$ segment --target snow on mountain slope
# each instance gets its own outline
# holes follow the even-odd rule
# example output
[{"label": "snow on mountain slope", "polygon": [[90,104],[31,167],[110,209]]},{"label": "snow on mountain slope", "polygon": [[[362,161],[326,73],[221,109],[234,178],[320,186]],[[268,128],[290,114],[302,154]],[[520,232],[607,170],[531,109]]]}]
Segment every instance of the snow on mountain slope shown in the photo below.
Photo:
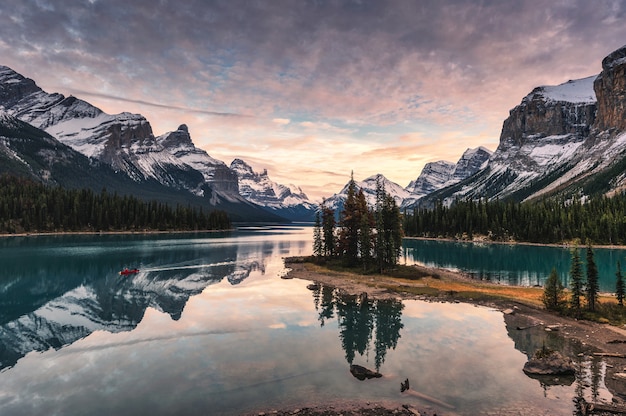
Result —
[{"label": "snow on mountain slope", "polygon": [[492,154],[491,151],[481,146],[473,149],[467,149],[456,164],[445,161],[432,162],[425,165],[420,175],[416,180],[411,182],[405,189],[410,192],[410,196],[404,199],[401,208],[410,207],[414,205],[422,198],[438,190],[455,184],[471,176],[481,169],[485,167]]},{"label": "snow on mountain slope", "polygon": [[261,173],[255,172],[250,165],[240,159],[235,159],[231,162],[230,169],[238,176],[239,189],[239,193],[247,200],[292,220],[311,220],[316,209],[316,205],[311,202],[301,188],[295,185],[291,184],[287,186],[277,183],[271,180],[266,170]]},{"label": "snow on mountain slope", "polygon": [[589,77],[577,80],[571,80],[556,86],[545,86],[539,87],[537,93],[541,94],[548,100],[559,102],[582,103],[594,103],[597,101],[594,89],[594,82],[598,75],[594,75]]},{"label": "snow on mountain slope", "polygon": [[165,154],[170,156],[179,163],[188,166],[201,173],[205,181],[210,185],[212,189],[231,202],[237,202],[242,199],[239,193],[238,180],[237,175],[223,162],[212,157],[205,151],[196,147],[193,143],[187,126],[183,124],[175,131],[167,133],[156,138],[156,144],[162,149]]},{"label": "snow on mountain slope", "polygon": [[[596,76],[571,81],[555,86],[545,86],[536,88],[522,100],[521,104],[514,108],[503,126],[500,143],[488,166],[490,173],[482,183],[471,189],[470,194],[482,193],[494,197],[504,197],[531,187],[536,181],[551,175],[559,176],[552,185],[553,189],[566,181],[565,175],[556,173],[568,170],[567,166],[584,156],[581,147],[589,135],[591,127],[596,118],[596,100],[593,85]],[[508,180],[500,181],[499,189],[489,187],[505,176]],[[466,190],[474,186],[468,183]]]},{"label": "snow on mountain slope", "polygon": [[470,149],[468,148],[457,162],[455,166],[450,179],[451,183],[446,184],[446,186],[459,182],[471,176],[481,169],[485,167],[490,157],[492,156],[493,152],[481,146],[476,148]]},{"label": "snow on mountain slope", "polygon": [[410,182],[408,186],[404,189],[411,194],[406,198],[404,199],[402,205],[412,205],[421,198],[445,186],[450,180],[456,166],[454,163],[446,161],[428,162],[424,167],[416,180]]},{"label": "snow on mountain slope", "polygon": [[[135,135],[135,139],[149,139],[152,132],[146,119],[139,115],[128,113],[122,113],[114,115],[99,112],[95,116],[63,118],[52,124],[50,119],[40,120],[36,118],[21,117],[26,121],[41,128],[69,146],[91,158],[102,159],[105,155],[105,148],[116,132],[122,137],[126,136],[128,131],[140,130],[147,132],[147,137],[139,137]],[[133,142],[125,143],[119,143],[122,148],[127,147]],[[119,128],[119,132],[114,131]]]},{"label": "snow on mountain slope", "polygon": [[[114,115],[107,114],[93,105],[72,96],[66,97],[61,94],[49,94],[41,89],[31,80],[26,78],[7,67],[0,67],[0,102],[10,114],[50,134],[60,141],[87,156],[106,162],[116,169],[124,171],[136,181],[152,178],[167,181],[167,173],[158,171],[155,167],[162,166],[174,166],[182,169],[182,163],[161,153],[154,145],[154,138],[150,124],[143,116],[125,112]],[[142,161],[140,155],[150,155],[154,160]]]},{"label": "snow on mountain slope", "polygon": [[[367,202],[370,207],[375,207],[376,203],[376,191],[378,181],[382,184],[385,192],[395,199],[396,204],[400,207],[403,201],[410,196],[410,193],[399,185],[391,181],[381,174],[375,174],[361,181],[355,181],[357,190],[362,189]],[[334,209],[337,215],[343,209],[343,205],[347,197],[347,193],[349,181],[339,193],[331,196],[324,201],[325,206]]]},{"label": "snow on mountain slope", "polygon": [[236,175],[222,162],[212,158],[204,151],[196,148],[193,144],[185,126],[180,126],[184,131],[169,132],[155,139],[150,124],[143,116],[126,112],[111,115],[82,100],[57,94],[49,94],[38,87],[33,80],[26,78],[7,67],[0,67],[0,104],[9,114],[45,131],[63,143],[86,156],[110,165],[114,170],[123,172],[135,181],[140,182],[155,180],[161,184],[177,190],[185,189],[198,196],[206,195],[208,183],[211,203],[216,204],[222,198],[229,202],[240,203],[245,201],[239,196]]}]

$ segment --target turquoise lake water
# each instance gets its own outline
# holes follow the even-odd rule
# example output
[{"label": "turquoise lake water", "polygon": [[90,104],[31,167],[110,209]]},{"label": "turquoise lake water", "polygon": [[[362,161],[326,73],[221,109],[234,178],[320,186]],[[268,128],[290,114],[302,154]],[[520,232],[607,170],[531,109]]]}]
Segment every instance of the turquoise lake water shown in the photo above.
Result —
[{"label": "turquoise lake water", "polygon": [[[555,267],[563,284],[567,287],[569,282],[569,273],[573,247],[538,246],[518,244],[514,245],[506,244],[474,243],[428,240],[407,239],[404,243],[403,261],[409,264],[414,262],[433,267],[440,267],[465,272],[476,278],[505,284],[527,286],[542,285]],[[611,248],[593,248],[594,257],[598,270],[601,291],[611,293],[615,291],[615,276],[617,269],[617,262],[620,261],[623,273],[626,268],[626,250]],[[584,265],[586,262],[586,248],[577,247]]]},{"label": "turquoise lake water", "polygon": [[[522,407],[535,409],[537,415],[572,415],[574,396],[583,395],[588,399],[611,400],[603,382],[604,364],[601,360],[578,357],[578,346],[566,343],[553,333],[514,330],[500,311],[463,304],[410,301],[379,301],[343,294],[327,286],[310,286],[310,282],[284,279],[283,257],[311,254],[312,228],[293,225],[245,227],[230,233],[158,235],[25,237],[0,238],[0,415],[92,415],[181,414],[236,415],[348,400],[387,401],[429,409],[440,415],[480,415]],[[557,347],[576,357],[580,370],[577,377],[552,386],[526,376],[521,370],[529,354],[544,344]],[[349,372],[351,363],[382,372],[383,378],[360,381]],[[427,262],[416,253],[425,251],[408,242],[406,260]],[[400,381],[410,378],[413,395],[400,392]],[[120,276],[118,272],[125,267],[141,269],[137,275]],[[534,284],[532,278],[506,282]],[[462,263],[448,263],[446,267],[463,268]],[[451,251],[438,245],[434,252]]]}]

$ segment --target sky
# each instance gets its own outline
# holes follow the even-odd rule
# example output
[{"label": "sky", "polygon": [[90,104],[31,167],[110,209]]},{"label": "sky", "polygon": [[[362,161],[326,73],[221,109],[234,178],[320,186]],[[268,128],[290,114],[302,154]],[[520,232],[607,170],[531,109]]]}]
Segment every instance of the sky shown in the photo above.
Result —
[{"label": "sky", "polygon": [[0,63],[32,79],[45,91],[77,96],[112,114],[125,111],[142,114],[149,120],[156,136],[187,124],[195,145],[227,164],[240,157],[258,171],[266,168],[273,181],[298,185],[316,202],[341,190],[353,171],[356,181],[380,173],[403,187],[416,178],[426,163],[441,160],[456,162],[466,149],[481,146],[496,150],[502,125],[511,110],[536,86],[558,84],[600,73],[602,58],[626,44],[626,0],[483,0],[264,0],[254,1],[232,0],[19,0],[0,4]]}]

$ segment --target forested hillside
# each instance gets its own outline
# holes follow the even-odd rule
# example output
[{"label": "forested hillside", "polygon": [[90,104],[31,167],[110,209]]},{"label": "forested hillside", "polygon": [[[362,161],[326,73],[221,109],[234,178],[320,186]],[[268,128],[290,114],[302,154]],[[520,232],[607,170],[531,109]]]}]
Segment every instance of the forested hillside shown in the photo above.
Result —
[{"label": "forested hillside", "polygon": [[103,190],[99,193],[86,189],[78,190],[47,186],[25,179],[3,174],[0,178],[0,233],[41,232],[120,231],[181,230],[186,231],[227,229],[232,226],[226,213],[222,211],[205,212],[194,207],[177,205],[174,209],[165,203],[147,202],[128,196],[123,196]]},{"label": "forested hillside", "polygon": [[432,210],[418,209],[413,212],[405,212],[404,225],[405,233],[410,236],[456,238],[471,239],[478,235],[483,235],[494,241],[517,241],[543,243],[566,243],[571,242],[599,244],[626,244],[626,195],[618,194],[610,198],[603,196],[594,197],[583,203],[578,200],[548,200],[524,203],[480,200],[476,201],[467,200],[457,201],[448,207],[439,202]]}]

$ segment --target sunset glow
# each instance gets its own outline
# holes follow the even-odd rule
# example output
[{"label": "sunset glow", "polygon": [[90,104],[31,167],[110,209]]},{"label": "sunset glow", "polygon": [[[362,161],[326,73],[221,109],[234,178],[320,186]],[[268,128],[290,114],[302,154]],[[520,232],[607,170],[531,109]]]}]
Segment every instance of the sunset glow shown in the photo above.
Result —
[{"label": "sunset glow", "polygon": [[260,171],[266,168],[274,182],[299,184],[314,202],[339,191],[353,173],[358,180],[380,172],[403,187],[418,176],[425,163],[443,159],[455,162],[467,148],[482,146],[495,151],[504,118],[535,86],[552,85],[600,73],[602,57],[626,43],[625,1],[580,1],[558,2],[536,0],[487,2],[463,1],[180,1],[69,1],[23,0],[0,7],[0,63],[36,81],[45,91],[77,96],[110,113],[128,112],[144,114],[157,136],[186,123],[196,145],[227,164],[239,157]]}]

